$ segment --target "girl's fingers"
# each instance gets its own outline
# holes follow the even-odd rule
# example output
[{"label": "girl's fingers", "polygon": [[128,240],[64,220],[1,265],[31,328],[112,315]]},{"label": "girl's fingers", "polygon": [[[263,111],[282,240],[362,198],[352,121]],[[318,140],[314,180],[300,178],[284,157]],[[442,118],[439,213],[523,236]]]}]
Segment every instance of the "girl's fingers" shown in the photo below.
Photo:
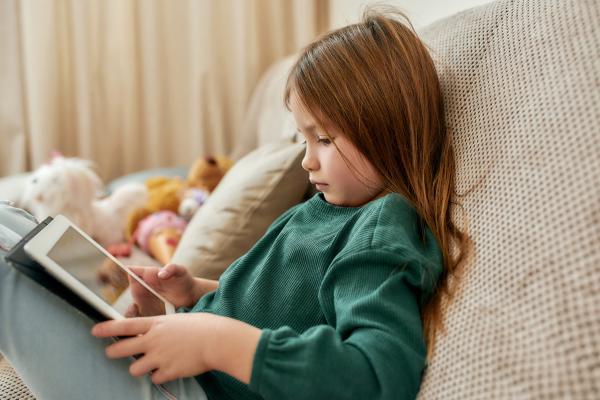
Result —
[{"label": "girl's fingers", "polygon": [[145,333],[150,329],[155,319],[151,317],[143,317],[141,318],[133,318],[129,319],[105,321],[95,325],[92,329],[92,334],[97,337],[107,337],[130,336],[134,336]]},{"label": "girl's fingers", "polygon": [[141,278],[143,277],[144,272],[147,268],[148,267],[138,266],[127,266],[128,269]]},{"label": "girl's fingers", "polygon": [[149,356],[145,355],[131,364],[129,368],[129,371],[132,376],[139,377],[147,373],[151,372],[158,367],[157,363]]},{"label": "girl's fingers", "polygon": [[161,279],[167,279],[171,277],[171,272],[170,272],[166,269],[162,269],[162,270],[158,272],[157,276]]},{"label": "girl's fingers", "polygon": [[158,273],[158,277],[162,279],[167,279],[174,276],[181,275],[181,267],[175,264],[166,264]]},{"label": "girl's fingers", "polygon": [[[138,277],[147,283],[151,283],[156,281],[156,274],[162,270],[156,267],[132,266],[128,266],[129,270]],[[130,281],[134,281],[131,279],[131,275],[129,275]]]},{"label": "girl's fingers", "polygon": [[135,338],[122,339],[106,348],[106,353],[107,357],[112,358],[121,358],[135,355],[145,353],[146,349],[140,337],[133,337]]}]

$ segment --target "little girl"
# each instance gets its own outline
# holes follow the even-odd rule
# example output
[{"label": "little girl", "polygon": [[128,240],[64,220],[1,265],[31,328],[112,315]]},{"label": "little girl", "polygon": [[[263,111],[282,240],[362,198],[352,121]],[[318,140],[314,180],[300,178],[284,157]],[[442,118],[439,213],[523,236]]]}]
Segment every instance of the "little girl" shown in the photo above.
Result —
[{"label": "little girl", "polygon": [[[284,99],[292,113],[307,149],[302,164],[319,193],[281,215],[249,252],[233,263],[217,282],[192,277],[184,266],[169,265],[164,268],[131,267],[139,275],[179,309],[177,314],[166,316],[132,281],[132,292],[135,302],[128,311],[129,319],[99,323],[91,331],[102,342],[88,334],[92,323],[1,263],[0,348],[39,398],[83,398],[278,399],[411,399],[417,396],[428,353],[433,351],[435,334],[441,327],[442,304],[450,293],[447,279],[461,265],[468,237],[450,221],[455,169],[451,140],[445,129],[441,91],[434,66],[427,50],[411,28],[394,16],[371,11],[359,23],[331,32],[305,48],[290,73]],[[456,243],[459,257],[451,257],[451,243]]]}]

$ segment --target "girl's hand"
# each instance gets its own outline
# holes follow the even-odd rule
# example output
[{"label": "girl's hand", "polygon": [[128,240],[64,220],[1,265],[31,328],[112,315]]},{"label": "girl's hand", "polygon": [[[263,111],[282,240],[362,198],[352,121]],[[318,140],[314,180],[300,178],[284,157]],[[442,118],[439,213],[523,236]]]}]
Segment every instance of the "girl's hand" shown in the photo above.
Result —
[{"label": "girl's hand", "polygon": [[[197,299],[199,289],[196,280],[185,267],[173,264],[169,264],[162,268],[154,267],[130,266],[128,268],[154,289],[176,308],[183,307],[187,307],[193,305]],[[134,302],[125,312],[125,317],[149,316],[165,314],[164,304],[158,299],[136,280],[128,275],[131,292]]]},{"label": "girl's hand", "polygon": [[97,337],[117,337],[130,336],[106,347],[106,353],[109,358],[120,358],[138,355],[143,355],[132,363],[129,370],[132,375],[138,377],[151,372],[152,383],[159,384],[179,378],[195,376],[211,370],[218,370],[229,374],[242,382],[249,383],[255,351],[262,331],[237,320],[207,313],[193,313],[191,314],[176,314],[151,317],[107,321],[95,325],[92,330],[92,334]]}]

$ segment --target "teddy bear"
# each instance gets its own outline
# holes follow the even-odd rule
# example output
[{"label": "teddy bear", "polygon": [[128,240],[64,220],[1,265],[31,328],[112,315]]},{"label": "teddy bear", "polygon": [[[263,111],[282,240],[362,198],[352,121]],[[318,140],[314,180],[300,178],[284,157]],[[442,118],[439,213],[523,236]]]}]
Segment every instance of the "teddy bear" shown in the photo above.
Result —
[{"label": "teddy bear", "polygon": [[125,226],[125,236],[127,240],[131,239],[140,222],[145,218],[156,212],[168,210],[166,211],[178,212],[180,200],[180,196],[186,185],[183,179],[177,177],[173,178],[163,177],[155,177],[147,179],[145,183],[147,191],[146,203],[142,206],[134,209],[127,215]]},{"label": "teddy bear", "polygon": [[[143,250],[159,261],[163,265],[168,263],[188,222],[196,211],[204,202],[233,164],[232,160],[223,156],[206,156],[195,161],[190,168],[186,179],[178,178],[156,177],[148,179],[145,183],[148,192],[146,204],[132,211],[127,217],[125,233],[128,242],[110,246],[108,251],[117,257],[128,257],[131,253],[132,246],[136,244]],[[105,268],[101,268],[98,274],[98,279],[106,292],[111,293],[111,297],[118,296],[128,286],[121,270],[116,270],[111,264],[107,264]]]},{"label": "teddy bear", "polygon": [[232,160],[223,156],[211,157],[213,156],[207,156],[196,161],[192,166],[189,171],[187,179],[187,188],[182,192],[180,192],[180,204],[178,210],[179,215],[183,217],[186,221],[190,221],[194,214],[204,203],[220,181],[233,164]]},{"label": "teddy bear", "polygon": [[[128,240],[132,238],[141,220],[156,212],[167,210],[176,213],[180,212],[180,204],[182,200],[193,195],[194,190],[203,190],[205,194],[204,202],[233,164],[232,160],[224,156],[214,156],[208,155],[195,161],[190,168],[186,179],[178,178],[156,177],[148,179],[145,183],[148,192],[146,204],[130,212],[127,217],[125,235]],[[186,214],[186,220],[191,219],[190,212],[182,209]]]},{"label": "teddy bear", "polygon": [[209,192],[212,192],[232,165],[235,162],[226,156],[210,156],[210,155],[199,159],[193,164],[189,170],[187,178],[187,188],[194,188],[203,189]]}]

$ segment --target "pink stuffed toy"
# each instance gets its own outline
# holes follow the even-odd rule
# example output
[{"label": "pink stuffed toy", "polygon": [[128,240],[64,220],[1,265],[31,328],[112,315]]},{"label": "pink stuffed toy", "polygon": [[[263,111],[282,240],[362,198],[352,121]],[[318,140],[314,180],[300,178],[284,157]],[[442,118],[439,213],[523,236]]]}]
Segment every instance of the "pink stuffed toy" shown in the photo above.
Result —
[{"label": "pink stuffed toy", "polygon": [[152,256],[165,266],[170,260],[187,225],[187,221],[171,211],[160,211],[154,213],[140,221],[136,230],[134,233],[133,238],[141,248]]}]

